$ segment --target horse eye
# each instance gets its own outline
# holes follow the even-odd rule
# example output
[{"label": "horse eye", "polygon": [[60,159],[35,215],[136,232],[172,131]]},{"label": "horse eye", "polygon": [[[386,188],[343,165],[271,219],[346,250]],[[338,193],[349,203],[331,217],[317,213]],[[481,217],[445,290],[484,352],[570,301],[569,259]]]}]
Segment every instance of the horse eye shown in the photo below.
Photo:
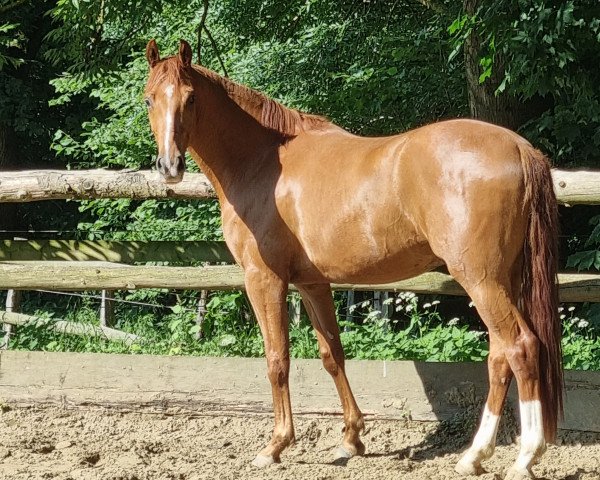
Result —
[{"label": "horse eye", "polygon": [[192,94],[188,97],[187,102],[187,104],[191,104],[190,105],[194,103],[195,99],[195,95],[193,94]]},{"label": "horse eye", "polygon": [[145,97],[144,102],[148,109],[149,108],[152,106],[152,102],[151,102],[150,98],[146,98]]}]

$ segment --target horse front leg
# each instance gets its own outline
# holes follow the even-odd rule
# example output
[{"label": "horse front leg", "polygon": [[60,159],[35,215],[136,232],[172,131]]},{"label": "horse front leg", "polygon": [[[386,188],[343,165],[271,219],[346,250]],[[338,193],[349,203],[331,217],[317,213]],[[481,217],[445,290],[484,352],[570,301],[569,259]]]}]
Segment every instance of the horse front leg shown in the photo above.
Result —
[{"label": "horse front leg", "polygon": [[364,429],[364,421],[363,416],[356,402],[345,373],[345,359],[335,312],[330,285],[315,284],[317,285],[297,285],[302,297],[312,324],[316,332],[321,356],[324,367],[333,378],[339,395],[343,410],[345,429],[342,445],[337,448],[334,459],[349,458],[356,455],[363,455],[365,448],[359,437],[360,432]]},{"label": "horse front leg", "polygon": [[272,392],[275,424],[271,440],[267,446],[261,450],[252,463],[255,467],[263,467],[280,461],[280,453],[295,440],[289,389],[289,371],[290,367],[289,350],[289,331],[286,300],[288,284],[272,272],[254,269],[247,269],[245,276],[246,291],[255,312],[263,337],[268,370],[268,377],[272,388]]}]

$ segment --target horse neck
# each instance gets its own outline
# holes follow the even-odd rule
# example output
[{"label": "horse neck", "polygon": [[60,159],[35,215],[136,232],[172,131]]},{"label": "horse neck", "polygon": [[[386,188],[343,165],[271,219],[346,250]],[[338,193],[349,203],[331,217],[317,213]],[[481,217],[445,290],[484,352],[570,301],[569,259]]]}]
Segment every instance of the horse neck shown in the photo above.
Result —
[{"label": "horse neck", "polygon": [[282,141],[278,134],[262,126],[253,115],[236,103],[218,83],[197,77],[194,81],[201,82],[201,99],[198,103],[196,119],[197,131],[191,132],[189,149],[192,156],[213,185],[221,201],[232,192],[239,191],[240,182],[245,182],[256,175],[267,176],[271,165],[276,168],[277,150]]}]

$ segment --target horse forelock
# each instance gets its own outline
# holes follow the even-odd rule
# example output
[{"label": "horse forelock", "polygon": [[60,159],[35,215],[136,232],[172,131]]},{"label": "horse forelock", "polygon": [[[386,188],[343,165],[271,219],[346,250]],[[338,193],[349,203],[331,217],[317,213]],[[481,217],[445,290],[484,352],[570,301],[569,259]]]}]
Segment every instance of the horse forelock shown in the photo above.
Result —
[{"label": "horse forelock", "polygon": [[146,91],[152,91],[159,85],[165,82],[175,85],[179,83],[191,83],[191,77],[189,69],[184,66],[177,57],[168,57],[157,62],[155,66],[151,70],[146,87]]}]

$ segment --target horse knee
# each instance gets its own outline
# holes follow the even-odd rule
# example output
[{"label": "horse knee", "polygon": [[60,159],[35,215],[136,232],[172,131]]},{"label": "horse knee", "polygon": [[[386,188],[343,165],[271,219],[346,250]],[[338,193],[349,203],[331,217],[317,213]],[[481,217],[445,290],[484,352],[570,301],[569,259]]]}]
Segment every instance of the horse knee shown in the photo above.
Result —
[{"label": "horse knee", "polygon": [[287,383],[289,375],[290,361],[279,353],[273,353],[275,352],[266,354],[268,369],[268,377],[272,385],[281,386]]},{"label": "horse knee", "polygon": [[339,372],[340,367],[343,367],[344,361],[343,355],[336,355],[329,346],[320,346],[320,354],[323,366],[328,373],[333,376],[337,376]]}]

